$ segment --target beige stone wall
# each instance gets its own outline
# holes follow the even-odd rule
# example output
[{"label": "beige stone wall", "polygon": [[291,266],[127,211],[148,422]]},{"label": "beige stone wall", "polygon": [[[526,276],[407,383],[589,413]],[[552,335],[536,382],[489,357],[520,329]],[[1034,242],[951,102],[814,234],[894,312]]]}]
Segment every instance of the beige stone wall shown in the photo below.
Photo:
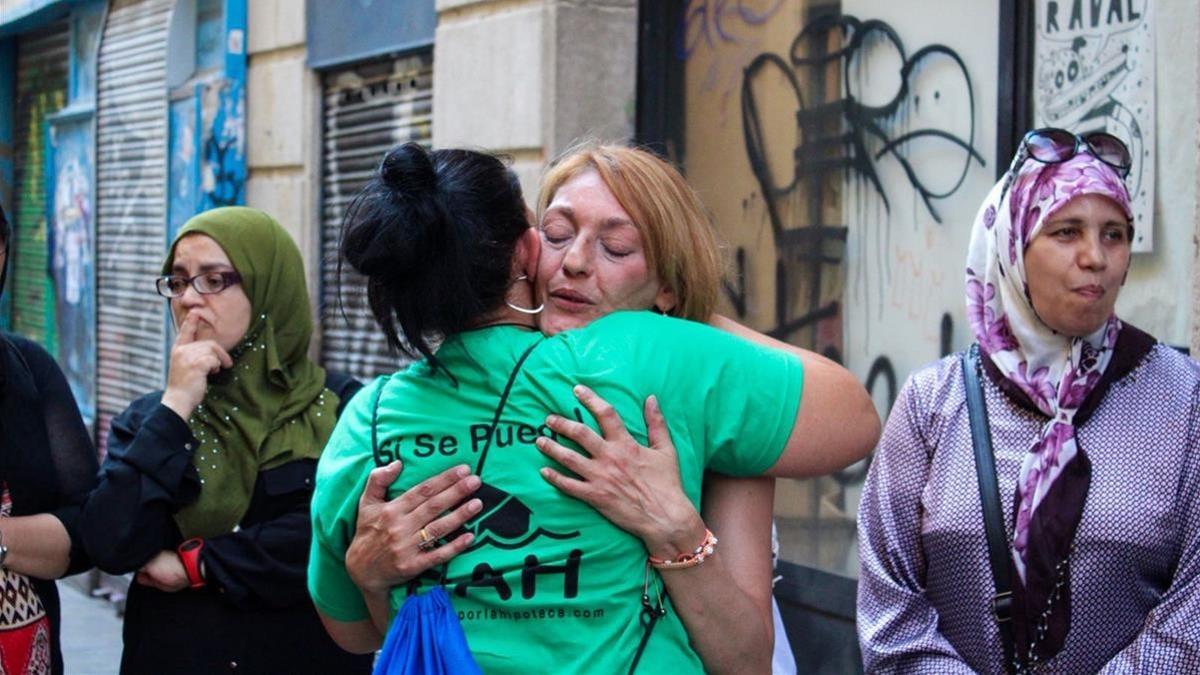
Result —
[{"label": "beige stone wall", "polygon": [[[535,199],[538,180],[546,163],[580,136],[627,140],[633,136],[636,83],[637,0],[437,0],[438,21],[434,49],[433,143],[435,147],[472,146],[510,154],[531,203]],[[303,252],[315,311],[319,279],[321,108],[319,76],[306,67],[304,3],[297,0],[249,0],[248,25],[247,122],[247,204],[271,213],[288,229]]]},{"label": "beige stone wall", "polygon": [[1193,3],[1158,2],[1154,4],[1155,26],[1155,147],[1153,153],[1155,165],[1155,202],[1151,222],[1137,225],[1153,228],[1154,251],[1134,255],[1129,275],[1116,307],[1119,316],[1167,343],[1176,346],[1187,346],[1193,339],[1193,298],[1190,292],[1195,271],[1192,241],[1196,228],[1195,217],[1198,202],[1196,136],[1200,113],[1194,87],[1200,51],[1196,38],[1200,23],[1200,14]]},{"label": "beige stone wall", "polygon": [[247,165],[246,204],[274,215],[295,239],[304,257],[311,298],[315,312],[320,268],[319,245],[320,90],[318,76],[306,66],[304,3],[296,0],[251,0],[248,4],[247,135]]},{"label": "beige stone wall", "polygon": [[433,138],[435,147],[474,146],[511,154],[530,203],[535,198],[538,179],[545,164],[581,137],[627,140],[633,137],[636,83],[637,17],[636,0],[437,0],[438,22],[434,50],[434,107]]}]

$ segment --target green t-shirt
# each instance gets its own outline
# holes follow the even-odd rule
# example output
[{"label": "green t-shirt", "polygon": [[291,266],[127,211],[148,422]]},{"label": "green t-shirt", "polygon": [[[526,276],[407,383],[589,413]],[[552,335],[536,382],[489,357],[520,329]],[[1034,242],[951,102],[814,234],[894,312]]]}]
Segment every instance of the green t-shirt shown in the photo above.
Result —
[{"label": "green t-shirt", "polygon": [[[540,476],[539,469],[551,462],[533,446],[537,435],[553,435],[543,422],[550,411],[597,425],[571,392],[576,383],[586,384],[615,407],[637,441],[646,443],[642,404],[649,394],[657,395],[677,450],[683,487],[698,509],[704,468],[734,475],[759,475],[775,464],[793,428],[802,386],[802,366],[795,357],[760,347],[704,325],[643,312],[621,312],[549,339],[525,327],[499,326],[470,331],[447,340],[436,354],[458,383],[422,362],[371,384],[349,402],[320,460],[312,509],[314,537],[309,566],[309,590],[318,608],[333,620],[354,621],[369,618],[361,596],[344,569],[344,555],[354,534],[359,496],[376,461],[372,451],[372,413],[378,396],[376,435],[381,462],[402,458],[404,470],[389,492],[390,498],[452,465],[467,463],[482,477],[483,511],[466,525],[476,536],[472,546],[447,564],[444,581],[476,659],[485,672],[627,672],[643,633],[642,596],[647,552],[640,540],[613,525],[590,506],[557,490]],[[703,672],[700,660],[689,644],[685,628],[668,601],[668,614],[656,624],[638,668],[642,672]],[[516,377],[491,444],[483,451],[500,396],[519,357],[536,343]],[[392,592],[393,613],[406,598],[406,586]],[[422,590],[439,582],[443,569],[420,580]]]}]

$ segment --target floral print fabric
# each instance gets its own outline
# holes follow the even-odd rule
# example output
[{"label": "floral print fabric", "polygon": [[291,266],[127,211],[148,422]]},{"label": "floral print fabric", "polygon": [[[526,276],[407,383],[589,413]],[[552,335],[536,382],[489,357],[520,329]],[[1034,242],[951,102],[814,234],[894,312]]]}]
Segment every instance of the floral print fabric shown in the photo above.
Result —
[{"label": "floral print fabric", "polygon": [[1115,315],[1091,335],[1080,338],[1056,334],[1037,315],[1031,303],[1023,253],[1048,219],[1074,197],[1095,193],[1111,199],[1132,219],[1128,191],[1113,170],[1089,154],[1080,153],[1064,163],[1052,164],[1026,161],[1002,198],[1003,180],[992,190],[976,218],[971,237],[966,272],[966,311],[976,340],[1001,373],[1016,386],[1050,419],[1026,455],[1017,485],[1017,514],[1013,539],[1013,562],[1021,583],[1027,582],[1030,522],[1052,486],[1080,450],[1075,438],[1074,415],[1107,367],[1121,326]]}]

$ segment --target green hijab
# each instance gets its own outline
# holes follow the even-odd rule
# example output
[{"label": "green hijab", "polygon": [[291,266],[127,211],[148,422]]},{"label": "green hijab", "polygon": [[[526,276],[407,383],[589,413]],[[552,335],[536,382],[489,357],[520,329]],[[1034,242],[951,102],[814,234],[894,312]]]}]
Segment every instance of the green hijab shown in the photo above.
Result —
[{"label": "green hijab", "polygon": [[307,357],[313,325],[301,257],[290,235],[270,216],[259,210],[242,207],[221,207],[194,216],[180,229],[163,266],[163,274],[170,274],[175,248],[180,239],[191,234],[206,234],[220,245],[242,279],[241,286],[252,306],[251,323],[241,342],[230,353],[234,366],[210,377],[206,396],[187,422],[198,443],[192,458],[202,484],[199,498],[176,513],[175,519],[184,537],[208,537],[232,531],[247,510],[259,472],[294,460],[319,457],[335,424],[338,396],[325,389],[325,372]]}]

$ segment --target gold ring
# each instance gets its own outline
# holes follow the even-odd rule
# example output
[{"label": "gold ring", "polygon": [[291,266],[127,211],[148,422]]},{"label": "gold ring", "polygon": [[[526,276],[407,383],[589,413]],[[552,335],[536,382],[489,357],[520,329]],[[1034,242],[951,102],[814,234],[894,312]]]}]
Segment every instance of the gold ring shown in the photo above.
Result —
[{"label": "gold ring", "polygon": [[438,547],[437,539],[428,533],[425,528],[421,528],[418,533],[421,541],[419,542],[418,547],[421,551],[428,551]]}]

